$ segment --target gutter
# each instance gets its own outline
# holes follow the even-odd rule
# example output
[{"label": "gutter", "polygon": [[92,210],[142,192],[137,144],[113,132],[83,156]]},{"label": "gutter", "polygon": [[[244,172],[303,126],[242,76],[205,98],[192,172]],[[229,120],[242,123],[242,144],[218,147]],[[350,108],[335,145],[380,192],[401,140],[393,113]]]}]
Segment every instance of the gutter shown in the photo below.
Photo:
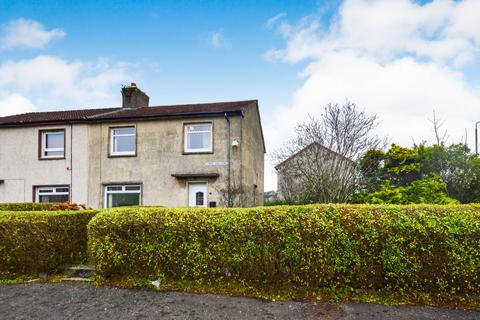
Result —
[{"label": "gutter", "polygon": [[231,116],[243,116],[242,112],[243,111],[239,110],[224,112],[192,113],[164,115],[144,116],[117,117],[113,118],[88,118],[68,120],[39,121],[26,122],[22,122],[0,123],[0,128],[21,127],[34,126],[53,125],[82,124],[95,123],[118,122],[132,121],[134,120],[143,121],[156,120],[182,118],[191,118],[214,117],[223,117],[227,113]]}]

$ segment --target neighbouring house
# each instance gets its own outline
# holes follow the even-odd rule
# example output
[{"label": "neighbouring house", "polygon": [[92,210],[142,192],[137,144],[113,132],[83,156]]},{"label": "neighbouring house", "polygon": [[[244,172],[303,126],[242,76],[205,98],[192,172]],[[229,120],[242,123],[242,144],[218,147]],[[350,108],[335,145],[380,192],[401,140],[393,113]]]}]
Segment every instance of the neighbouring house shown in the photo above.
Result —
[{"label": "neighbouring house", "polygon": [[0,118],[0,203],[13,202],[58,202],[69,201],[86,204],[94,208],[136,205],[189,206],[254,206],[263,204],[265,146],[257,100],[179,105],[149,106],[149,97],[133,83],[122,88],[122,107],[29,113],[9,116]]},{"label": "neighbouring house", "polygon": [[329,202],[333,199],[341,198],[341,196],[351,184],[351,179],[356,176],[355,162],[348,158],[324,146],[317,142],[313,142],[306,146],[275,166],[277,173],[277,193],[279,198],[293,201],[302,200],[300,201]]},{"label": "neighbouring house", "polygon": [[272,201],[277,200],[279,199],[278,194],[276,191],[272,190],[270,191],[268,191],[264,192],[264,201]]}]

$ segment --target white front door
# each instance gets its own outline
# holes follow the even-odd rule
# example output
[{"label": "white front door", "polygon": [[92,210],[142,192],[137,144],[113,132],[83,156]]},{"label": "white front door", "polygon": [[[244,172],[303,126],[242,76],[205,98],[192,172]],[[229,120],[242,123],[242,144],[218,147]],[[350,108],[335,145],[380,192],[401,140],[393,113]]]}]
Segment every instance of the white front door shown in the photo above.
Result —
[{"label": "white front door", "polygon": [[191,206],[197,206],[206,207],[207,205],[207,187],[206,183],[189,183],[189,200],[188,205]]}]

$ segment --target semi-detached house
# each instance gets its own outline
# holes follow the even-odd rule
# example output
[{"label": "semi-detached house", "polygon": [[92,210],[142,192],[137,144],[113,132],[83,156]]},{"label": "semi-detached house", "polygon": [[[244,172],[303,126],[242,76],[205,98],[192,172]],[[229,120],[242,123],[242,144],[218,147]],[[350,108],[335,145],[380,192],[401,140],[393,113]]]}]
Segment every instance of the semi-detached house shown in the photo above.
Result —
[{"label": "semi-detached house", "polygon": [[264,170],[264,158],[265,148],[257,100],[165,106],[149,106],[149,97],[133,83],[122,89],[122,107],[116,108],[90,109],[19,114],[0,118],[0,203],[23,202],[59,202],[68,201],[85,204],[94,208],[134,205],[193,206],[254,206],[263,204]]}]

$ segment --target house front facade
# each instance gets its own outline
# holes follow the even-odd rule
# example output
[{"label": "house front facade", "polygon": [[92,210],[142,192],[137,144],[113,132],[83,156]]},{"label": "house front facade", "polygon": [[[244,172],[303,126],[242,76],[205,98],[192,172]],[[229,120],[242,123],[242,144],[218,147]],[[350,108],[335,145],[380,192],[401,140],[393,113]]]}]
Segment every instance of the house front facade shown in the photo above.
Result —
[{"label": "house front facade", "polygon": [[21,114],[0,118],[0,203],[17,202],[59,202],[68,201],[85,204],[93,208],[133,205],[190,206],[254,206],[263,204],[264,154],[265,149],[257,100],[168,106],[148,106],[149,97],[133,84],[122,89],[122,108],[91,109]]}]

